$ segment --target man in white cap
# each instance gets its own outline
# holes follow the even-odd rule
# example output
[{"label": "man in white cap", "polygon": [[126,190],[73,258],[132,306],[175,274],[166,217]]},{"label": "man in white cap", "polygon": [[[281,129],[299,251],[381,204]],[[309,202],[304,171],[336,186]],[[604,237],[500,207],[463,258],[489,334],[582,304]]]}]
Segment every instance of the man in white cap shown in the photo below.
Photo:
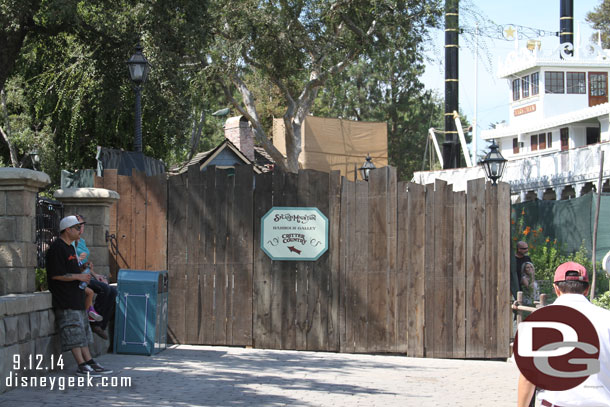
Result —
[{"label": "man in white cap", "polygon": [[[554,290],[558,297],[552,305],[561,305],[572,308],[578,311],[588,319],[594,327],[599,339],[599,354],[600,372],[591,375],[580,384],[567,390],[555,391],[542,390],[537,396],[541,407],[587,407],[610,406],[610,311],[604,309],[591,304],[585,297],[589,290],[589,281],[586,268],[577,262],[566,262],[557,267],[554,277]],[[529,405],[536,386],[528,380],[522,373],[518,385],[518,407],[525,407]]]},{"label": "man in white cap", "polygon": [[81,273],[75,250],[72,244],[80,235],[81,222],[74,216],[67,216],[61,220],[59,226],[60,236],[52,242],[46,254],[46,267],[49,290],[52,294],[52,299],[56,322],[59,329],[62,346],[62,351],[71,351],[78,365],[76,374],[81,375],[99,376],[112,373],[112,370],[106,369],[93,360],[88,348],[89,343],[94,342],[85,307],[85,291],[79,287],[81,282],[89,282],[91,275]]}]

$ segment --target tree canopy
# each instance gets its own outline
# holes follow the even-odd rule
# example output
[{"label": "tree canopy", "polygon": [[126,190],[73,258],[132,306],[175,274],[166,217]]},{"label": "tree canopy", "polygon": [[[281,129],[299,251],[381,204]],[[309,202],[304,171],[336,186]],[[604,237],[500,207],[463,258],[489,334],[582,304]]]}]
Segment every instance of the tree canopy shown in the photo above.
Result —
[{"label": "tree canopy", "polygon": [[[60,169],[93,168],[96,146],[133,149],[134,94],[125,63],[139,40],[153,69],[143,89],[143,152],[171,164],[185,159],[188,155],[211,147],[222,137],[221,122],[207,114],[229,104],[250,121],[258,141],[284,170],[297,171],[300,148],[300,127],[307,114],[389,122],[390,163],[399,167],[403,176],[415,169],[415,156],[420,157],[427,129],[438,110],[438,100],[425,90],[417,78],[423,71],[421,44],[426,40],[429,29],[438,25],[443,3],[438,0],[339,0],[332,2],[319,0],[161,0],[152,2],[133,0],[0,0],[0,87],[3,95],[0,128],[13,145],[14,155],[5,143],[0,143],[0,160],[22,165],[33,148],[42,156],[42,168],[57,182]],[[271,143],[269,131],[273,116],[285,119],[287,156],[283,158]]]},{"label": "tree canopy", "polygon": [[605,49],[610,48],[610,0],[603,0],[594,10],[588,13],[587,12],[586,21],[592,24],[592,26],[595,30],[599,30],[601,34],[602,44]]}]

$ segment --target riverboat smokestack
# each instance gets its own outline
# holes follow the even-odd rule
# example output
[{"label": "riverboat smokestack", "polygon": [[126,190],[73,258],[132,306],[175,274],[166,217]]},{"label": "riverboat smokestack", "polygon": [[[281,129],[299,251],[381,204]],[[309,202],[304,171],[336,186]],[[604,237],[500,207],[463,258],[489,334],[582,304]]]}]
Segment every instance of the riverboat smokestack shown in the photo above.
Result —
[{"label": "riverboat smokestack", "polygon": [[[559,36],[560,40],[560,44],[566,43],[570,43],[574,45],[574,26],[573,21],[574,19],[573,14],[574,5],[573,0],[560,0],[560,31]],[[572,51],[566,51],[567,54],[572,55]]]},{"label": "riverboat smokestack", "polygon": [[444,169],[458,168],[459,164],[459,152],[458,135],[453,116],[453,112],[458,111],[458,91],[459,87],[458,74],[458,65],[459,5],[459,0],[446,0],[445,3],[445,141],[443,144],[443,149]]}]

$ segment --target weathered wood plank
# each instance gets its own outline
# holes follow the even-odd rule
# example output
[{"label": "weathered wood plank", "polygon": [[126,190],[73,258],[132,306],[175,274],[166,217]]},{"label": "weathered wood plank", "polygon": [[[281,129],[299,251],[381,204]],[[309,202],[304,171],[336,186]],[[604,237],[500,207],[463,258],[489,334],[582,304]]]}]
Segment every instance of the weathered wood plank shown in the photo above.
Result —
[{"label": "weathered wood plank", "polygon": [[[311,325],[311,328],[307,335],[307,345],[309,350],[328,350],[328,313],[329,309],[328,302],[331,293],[328,291],[330,283],[329,256],[328,251],[313,263],[312,272],[308,281],[308,292],[307,299],[308,311],[307,315]],[[309,175],[309,179],[310,189],[312,192],[310,196],[311,200],[307,206],[316,207],[328,218],[329,216],[329,181],[328,174],[313,170],[305,170]]]},{"label": "weathered wood plank", "polygon": [[168,341],[171,343],[178,343],[182,344],[186,343],[185,326],[185,303],[186,281],[186,276],[185,272],[186,266],[183,264],[171,264],[169,269],[168,316]]},{"label": "weathered wood plank", "polygon": [[339,282],[340,278],[341,262],[340,224],[341,208],[341,177],[339,171],[332,171],[329,175],[329,259],[329,286],[328,290],[330,298],[329,299],[328,322],[327,326],[328,338],[327,350],[332,351],[339,351],[340,347],[340,327],[339,320],[340,286]]},{"label": "weathered wood plank", "polygon": [[386,341],[388,352],[397,352],[397,259],[397,177],[397,173],[395,168],[387,166],[387,171],[386,194],[386,208],[387,258],[388,262],[387,269],[387,293],[388,297],[387,310],[387,318],[386,323],[388,332]]},{"label": "weathered wood plank", "polygon": [[252,323],[253,303],[252,290],[253,256],[253,171],[251,166],[236,166],[235,171],[233,210],[230,237],[230,258],[233,264],[232,269],[232,285],[231,299],[232,307],[230,315],[231,321],[231,344],[238,346],[252,346]]},{"label": "weathered wood plank", "polygon": [[465,192],[454,192],[453,253],[453,328],[454,333],[453,338],[453,357],[458,358],[466,358],[465,317],[466,287],[466,266],[465,253],[466,231],[466,197]]},{"label": "weathered wood plank", "polygon": [[255,179],[254,204],[254,259],[253,282],[253,345],[258,348],[269,348],[271,344],[271,322],[270,318],[271,296],[271,261],[267,255],[262,251],[260,238],[261,230],[261,218],[272,208],[272,174],[256,174]]},{"label": "weathered wood plank", "polygon": [[187,259],[185,239],[186,239],[186,224],[187,202],[186,178],[182,175],[178,175],[168,178],[168,265],[171,266],[177,264],[185,264]]},{"label": "weathered wood plank", "polygon": [[408,329],[407,354],[412,357],[423,357],[425,353],[424,335],[425,317],[425,255],[426,243],[431,237],[426,234],[426,187],[420,184],[408,183],[408,198],[407,205],[408,209],[407,222],[407,242],[405,250],[408,261],[408,286],[407,301],[409,313]]},{"label": "weathered wood plank", "polygon": [[510,207],[510,185],[506,183],[498,183],[497,200],[497,235],[498,243],[496,247],[498,251],[496,256],[497,284],[498,311],[497,312],[498,328],[496,354],[493,357],[500,358],[507,358],[510,354],[510,333],[512,322],[512,313],[508,305],[511,303],[510,284]]},{"label": "weathered wood plank", "polygon": [[253,313],[252,290],[252,264],[233,264],[233,279],[232,283],[233,287],[232,342],[232,346],[252,346],[252,319]]},{"label": "weathered wood plank", "polygon": [[341,188],[341,196],[340,221],[341,225],[340,242],[340,249],[341,253],[339,290],[340,289],[339,315],[340,347],[340,352],[354,352],[354,346],[353,327],[354,323],[353,316],[353,308],[354,304],[351,278],[353,265],[352,247],[355,241],[355,230],[354,226],[355,218],[355,183],[349,181],[343,176]]},{"label": "weathered wood plank", "polygon": [[167,264],[167,179],[165,173],[146,178],[147,199],[146,234],[146,253],[145,266],[147,270],[167,270]]},{"label": "weathered wood plank", "polygon": [[215,275],[214,298],[214,308],[213,312],[214,316],[214,340],[213,344],[218,345],[225,345],[227,342],[226,334],[227,328],[227,303],[228,279],[226,263],[215,264]]},{"label": "weathered wood plank", "polygon": [[437,310],[437,304],[435,304],[435,271],[436,245],[437,233],[435,220],[436,210],[436,205],[435,201],[438,197],[433,184],[426,185],[425,210],[425,233],[426,237],[425,246],[425,260],[424,267],[425,273],[424,277],[425,281],[424,293],[425,305],[424,344],[425,357],[433,357],[434,353],[435,328],[434,317]]},{"label": "weathered wood plank", "polygon": [[145,177],[145,173],[132,170],[132,174],[131,178],[132,182],[132,229],[131,234],[132,238],[131,247],[132,251],[130,256],[132,264],[131,268],[138,269],[145,269],[146,261],[146,207],[147,195]]},{"label": "weathered wood plank", "polygon": [[356,181],[355,212],[354,224],[355,230],[354,243],[351,249],[351,253],[353,260],[353,266],[350,278],[353,298],[353,324],[354,352],[363,353],[368,352],[368,317],[368,280],[367,271],[369,267],[369,207],[368,190],[369,184],[365,181]]},{"label": "weathered wood plank", "polygon": [[452,340],[453,332],[453,283],[452,255],[453,247],[453,196],[452,187],[445,182],[438,180],[435,184],[435,229],[436,233],[435,264],[435,302],[437,306],[434,316],[435,343],[433,357],[448,358],[452,357],[453,344]]},{"label": "weathered wood plank", "polygon": [[200,283],[200,294],[201,302],[200,306],[201,311],[200,316],[201,319],[199,337],[202,344],[212,345],[216,343],[215,338],[215,297],[217,281],[216,280],[216,265],[207,263],[199,266],[200,276],[199,285]]},{"label": "weathered wood plank", "polygon": [[[274,280],[280,283],[278,300],[280,301],[280,324],[281,328],[279,333],[280,337],[280,349],[296,349],[296,292],[295,288],[296,284],[296,276],[297,262],[291,261],[276,261],[274,265],[274,272],[280,273]],[[274,200],[274,206],[294,207],[298,207],[298,178],[297,174],[291,173],[285,173],[281,194],[274,195],[281,199],[277,206]],[[274,191],[277,187],[274,184]]]},{"label": "weathered wood plank", "polygon": [[[103,184],[102,188],[114,191],[118,191],[117,169],[105,170],[102,179]],[[117,236],[117,210],[120,200],[111,204],[109,212],[109,222],[108,233],[111,235]],[[112,281],[116,281],[119,269],[118,260],[119,255],[114,249],[109,249],[110,256],[109,269]],[[110,241],[108,245],[110,248]]]},{"label": "weathered wood plank", "polygon": [[132,202],[133,198],[132,191],[132,182],[131,177],[125,176],[118,176],[117,185],[118,192],[121,198],[118,202],[117,213],[117,234],[118,258],[117,260],[119,269],[131,269],[135,267],[132,258],[133,251],[132,248],[133,223]]},{"label": "weathered wood plank", "polygon": [[467,181],[467,213],[466,270],[466,320],[466,358],[485,358],[485,321],[484,298],[485,276],[484,271],[485,261],[485,179]]},{"label": "weathered wood plank", "polygon": [[387,167],[369,172],[369,240],[370,250],[368,278],[368,347],[370,352],[380,352],[387,351],[388,335],[388,311],[390,299],[388,297],[389,283],[388,238],[387,222],[388,198],[387,193],[388,173]]},{"label": "weathered wood plank", "polygon": [[200,225],[200,217],[203,210],[203,203],[199,192],[201,184],[201,173],[198,165],[196,164],[188,167],[186,174],[187,178],[187,186],[186,195],[187,201],[186,224],[186,258],[187,264],[194,266],[198,265],[200,253],[199,247]]},{"label": "weathered wood plank", "polygon": [[497,194],[497,188],[488,183],[485,189],[485,263],[484,271],[485,275],[485,283],[484,290],[485,294],[483,303],[485,322],[485,332],[484,336],[485,342],[485,358],[495,357],[497,346],[498,322],[498,277],[497,261],[499,242],[498,243]]},{"label": "weathered wood plank", "polygon": [[409,262],[407,254],[408,236],[409,232],[408,227],[408,205],[409,195],[407,191],[408,186],[406,182],[399,182],[397,188],[397,207],[396,211],[397,215],[396,220],[397,225],[396,248],[397,246],[395,272],[396,276],[395,291],[396,301],[396,342],[395,351],[402,353],[408,352],[408,330],[409,314],[410,310],[408,304]]},{"label": "weathered wood plank", "polygon": [[[272,349],[282,349],[282,322],[284,302],[289,300],[289,298],[283,298],[284,293],[289,297],[289,293],[285,293],[283,289],[282,284],[285,262],[281,261],[272,261],[271,274],[271,296],[270,313],[271,329],[270,333],[271,345]],[[286,173],[279,171],[273,171],[273,185],[272,189],[273,201],[273,207],[283,207],[283,191],[285,184]]]},{"label": "weathered wood plank", "polygon": [[[309,349],[307,340],[308,334],[311,328],[311,321],[308,315],[308,283],[313,271],[313,264],[310,262],[296,262],[295,290],[295,346],[297,350],[305,350]],[[301,207],[306,207],[310,205],[312,199],[311,196],[312,192],[310,186],[310,172],[300,171],[297,180],[297,204]]]}]

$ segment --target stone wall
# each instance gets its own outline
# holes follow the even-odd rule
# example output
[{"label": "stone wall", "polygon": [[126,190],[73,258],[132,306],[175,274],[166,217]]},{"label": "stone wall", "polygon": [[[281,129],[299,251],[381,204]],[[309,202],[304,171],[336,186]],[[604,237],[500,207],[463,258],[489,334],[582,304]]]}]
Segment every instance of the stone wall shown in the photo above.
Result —
[{"label": "stone wall", "polygon": [[[10,390],[10,377],[14,381],[16,377],[27,376],[41,376],[49,373],[51,357],[57,361],[61,352],[60,339],[55,326],[55,318],[52,306],[51,294],[46,291],[27,294],[11,294],[0,297],[0,393]],[[109,346],[109,342],[94,335],[94,344],[89,347],[92,355],[96,356],[106,352]],[[70,352],[64,352],[61,357],[64,363],[63,370],[70,372],[76,369],[75,361]],[[17,360],[22,367],[16,371],[14,364]],[[31,357],[33,370],[29,369],[30,359]],[[40,370],[36,368],[40,360]]]},{"label": "stone wall", "polygon": [[[36,247],[35,230],[36,195],[39,189],[51,182],[47,174],[26,169],[0,168],[0,393],[10,390],[10,379],[27,375],[41,376],[49,372],[51,357],[57,362],[61,351],[60,340],[55,324],[55,317],[52,305],[52,295],[48,292],[35,292]],[[58,191],[55,196],[64,202],[66,214],[80,213],[88,220],[85,235],[97,273],[108,274],[109,261],[108,250],[104,237],[108,229],[110,204],[119,198],[117,192],[100,189],[87,188],[74,190]],[[92,355],[96,356],[109,350],[109,342],[94,335],[94,344],[89,346]],[[77,366],[70,352],[61,353],[64,364],[63,369],[71,374]],[[15,370],[16,359],[21,363],[20,369]],[[39,371],[35,369],[38,361],[42,362]],[[28,369],[31,359],[34,370]]]},{"label": "stone wall", "polygon": [[35,219],[36,195],[39,189],[49,183],[50,179],[47,174],[27,169],[7,168],[0,168],[0,296],[11,293],[26,293],[35,291],[36,246],[35,241]]}]

